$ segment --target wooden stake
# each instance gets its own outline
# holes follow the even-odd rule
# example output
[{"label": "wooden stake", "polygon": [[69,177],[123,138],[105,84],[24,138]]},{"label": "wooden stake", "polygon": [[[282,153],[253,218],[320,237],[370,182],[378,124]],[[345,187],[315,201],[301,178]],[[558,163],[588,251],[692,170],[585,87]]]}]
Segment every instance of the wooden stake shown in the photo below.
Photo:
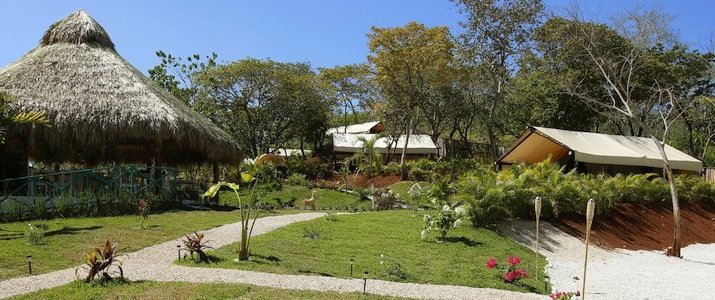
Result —
[{"label": "wooden stake", "polygon": [[535,242],[535,249],[536,257],[535,261],[536,267],[536,278],[538,283],[540,271],[539,264],[539,226],[540,216],[542,201],[541,197],[537,196],[534,201],[535,209],[536,226],[535,231],[536,231]]},{"label": "wooden stake", "polygon": [[582,293],[581,299],[584,300],[586,292],[585,290],[586,282],[586,274],[587,266],[588,250],[591,227],[594,216],[595,208],[595,203],[593,199],[590,199],[587,204],[586,217],[586,239],[585,244],[586,244],[584,260],[584,267],[583,276],[582,289],[581,293]]}]

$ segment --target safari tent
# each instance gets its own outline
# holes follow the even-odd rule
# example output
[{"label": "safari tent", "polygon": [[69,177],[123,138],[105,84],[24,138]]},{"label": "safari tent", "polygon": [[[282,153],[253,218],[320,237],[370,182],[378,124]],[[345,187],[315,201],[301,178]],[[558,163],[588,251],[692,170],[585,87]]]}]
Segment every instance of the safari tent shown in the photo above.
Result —
[{"label": "safari tent", "polygon": [[[552,161],[557,162],[570,168],[576,168],[579,172],[598,173],[633,173],[660,172],[663,166],[661,155],[651,138],[572,131],[541,127],[530,127],[516,142],[497,162],[497,169],[508,168],[511,164],[522,163],[532,164],[543,161],[550,157]],[[701,161],[666,144],[665,151],[673,169],[678,173],[690,173],[701,172],[703,168]]]}]

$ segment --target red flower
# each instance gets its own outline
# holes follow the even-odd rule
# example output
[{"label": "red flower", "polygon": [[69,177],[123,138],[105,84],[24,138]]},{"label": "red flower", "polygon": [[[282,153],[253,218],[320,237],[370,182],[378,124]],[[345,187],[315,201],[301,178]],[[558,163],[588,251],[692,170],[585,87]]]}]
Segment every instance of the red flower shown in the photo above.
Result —
[{"label": "red flower", "polygon": [[517,279],[520,279],[522,277],[526,277],[524,278],[528,277],[528,275],[526,271],[522,269],[519,269],[514,272],[516,273],[518,277]]},{"label": "red flower", "polygon": [[496,267],[497,266],[497,262],[495,258],[490,258],[487,262],[486,266],[488,269],[492,269]]},{"label": "red flower", "polygon": [[577,290],[575,293],[575,296],[581,296],[580,291]]},{"label": "red flower", "polygon": [[519,257],[517,256],[508,256],[508,262],[511,266],[515,266],[519,264],[521,261]]},{"label": "red flower", "polygon": [[507,283],[511,283],[517,280],[517,276],[516,272],[507,271],[504,276],[504,281]]}]

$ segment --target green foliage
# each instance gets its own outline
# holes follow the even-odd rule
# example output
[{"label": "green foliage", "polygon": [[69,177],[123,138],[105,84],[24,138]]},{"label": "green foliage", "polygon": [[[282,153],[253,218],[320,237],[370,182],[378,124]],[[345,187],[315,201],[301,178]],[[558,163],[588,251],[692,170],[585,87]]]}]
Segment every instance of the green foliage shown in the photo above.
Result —
[{"label": "green foliage", "polygon": [[330,211],[325,214],[325,219],[328,221],[333,222],[337,222],[338,220],[338,216],[336,212]]},{"label": "green foliage", "polygon": [[[396,281],[416,283],[443,284],[513,290],[525,292],[544,292],[544,267],[546,263],[543,257],[534,258],[529,265],[539,272],[539,277],[529,269],[529,277],[521,281],[519,285],[505,284],[503,278],[495,277],[492,271],[485,268],[483,263],[491,257],[506,257],[512,255],[523,257],[534,257],[534,253],[511,239],[488,229],[463,226],[451,229],[448,238],[441,243],[421,240],[415,229],[423,226],[422,215],[410,210],[390,210],[386,211],[340,215],[340,222],[331,222],[321,218],[289,225],[256,237],[253,246],[253,255],[248,263],[237,264],[233,262],[236,244],[227,245],[208,253],[219,258],[217,262],[207,265],[181,261],[181,265],[215,268],[225,268],[284,274],[297,274],[305,276],[328,276],[342,278],[350,278],[349,258],[354,258],[354,276],[361,276],[363,271],[369,271],[369,279]],[[321,240],[306,240],[303,236],[303,229],[310,225],[322,227]],[[399,267],[392,263],[391,257],[396,258]],[[401,271],[388,274],[391,269]],[[383,254],[383,264],[379,263]]]},{"label": "green foliage", "polygon": [[293,174],[303,174],[306,178],[310,179],[329,178],[332,174],[332,166],[330,163],[319,158],[306,158],[299,156],[292,156],[287,159],[287,167],[289,176]]},{"label": "green foliage", "polygon": [[384,272],[386,276],[390,277],[394,277],[399,280],[406,280],[409,276],[403,264],[397,259],[393,257],[386,257],[382,254],[380,257],[380,264],[384,266]]},{"label": "green foliage", "polygon": [[30,124],[35,125],[35,124],[47,127],[51,127],[50,121],[43,113],[35,111],[24,112],[14,115],[10,114],[9,110],[11,99],[10,95],[4,92],[0,92],[0,145],[5,143],[6,128],[11,124]]},{"label": "green foliage", "polygon": [[45,224],[41,223],[37,223],[35,224],[28,224],[28,227],[24,234],[26,242],[29,245],[37,246],[46,244],[45,233],[49,227]]},{"label": "green foliage", "polygon": [[323,230],[322,226],[310,225],[308,226],[303,227],[303,238],[311,240],[320,240]]},{"label": "green foliage", "polygon": [[301,186],[306,186],[308,185],[308,181],[306,179],[306,175],[298,173],[294,173],[290,175],[289,175],[286,180],[286,184],[290,185]]},{"label": "green foliage", "polygon": [[[534,218],[533,199],[537,196],[543,197],[542,215],[548,218],[570,213],[583,214],[588,200],[592,198],[596,201],[596,215],[606,214],[617,203],[648,203],[668,201],[670,197],[668,184],[655,174],[607,175],[579,174],[574,171],[566,172],[558,165],[547,162],[542,162],[531,166],[515,165],[511,168],[498,173],[494,172],[474,172],[459,180],[456,184],[459,193],[453,198],[469,203],[471,219],[475,226],[488,226],[509,217]],[[675,178],[680,198],[684,201],[712,201],[715,197],[715,185],[697,176],[682,175]]]}]

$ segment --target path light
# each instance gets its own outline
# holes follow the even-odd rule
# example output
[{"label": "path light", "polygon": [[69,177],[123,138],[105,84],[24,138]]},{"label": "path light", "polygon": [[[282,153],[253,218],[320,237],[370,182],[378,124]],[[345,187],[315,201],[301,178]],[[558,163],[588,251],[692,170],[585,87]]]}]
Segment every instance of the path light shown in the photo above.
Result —
[{"label": "path light", "polygon": [[540,271],[539,268],[539,226],[540,216],[542,204],[542,198],[539,196],[537,196],[534,201],[535,213],[536,226],[535,231],[536,232],[535,239],[535,249],[536,257],[535,261],[536,265],[536,277],[538,283]]},{"label": "path light", "polygon": [[350,275],[352,279],[353,276],[353,270],[354,262],[354,258],[350,258]]},{"label": "path light", "polygon": [[363,289],[363,293],[366,293],[366,285],[367,279],[369,274],[367,270],[366,272],[365,270],[363,280],[364,280]]},{"label": "path light", "polygon": [[181,245],[178,244],[176,245],[177,249],[178,260],[180,261],[181,259]]},{"label": "path light", "polygon": [[30,275],[32,275],[32,255],[27,255],[28,269]]},{"label": "path light", "polygon": [[582,293],[581,300],[585,299],[586,274],[587,264],[588,252],[589,240],[591,229],[592,222],[594,217],[595,207],[595,203],[593,199],[590,199],[587,204],[586,217],[586,244],[584,260],[584,265],[583,278],[581,294]]}]

